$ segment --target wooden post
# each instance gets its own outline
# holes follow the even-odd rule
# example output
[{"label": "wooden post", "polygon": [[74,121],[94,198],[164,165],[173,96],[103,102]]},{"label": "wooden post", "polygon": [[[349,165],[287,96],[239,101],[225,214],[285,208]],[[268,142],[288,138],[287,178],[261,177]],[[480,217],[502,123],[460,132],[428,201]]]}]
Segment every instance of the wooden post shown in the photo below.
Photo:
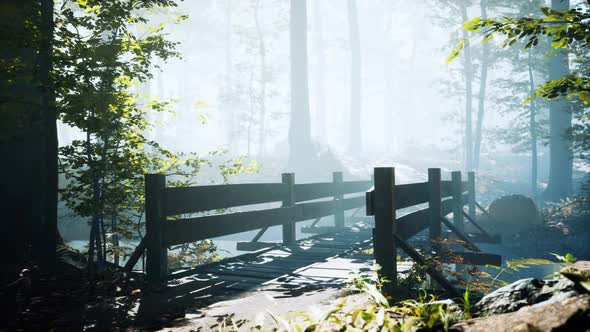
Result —
[{"label": "wooden post", "polygon": [[439,243],[441,236],[441,223],[440,218],[442,214],[441,207],[441,168],[429,168],[428,173],[429,206],[429,236],[432,251],[439,253],[440,249]]},{"label": "wooden post", "polygon": [[381,277],[385,277],[391,281],[391,286],[396,285],[397,275],[396,255],[397,257],[396,245],[393,234],[396,230],[395,220],[396,216],[395,191],[395,169],[392,167],[380,167],[374,169],[374,180],[375,184],[374,195],[374,204],[375,226],[373,232],[374,254],[376,262],[381,268],[379,273]]},{"label": "wooden post", "polygon": [[475,203],[476,199],[475,184],[475,172],[471,171],[469,172],[468,173],[468,210],[469,216],[475,220],[476,214],[476,210]]},{"label": "wooden post", "polygon": [[[287,186],[287,196],[283,199],[282,204],[283,207],[291,207],[295,205],[295,195],[294,191],[295,173],[282,173],[282,183]],[[288,220],[283,224],[283,243],[288,245],[292,244],[296,242],[296,224],[294,219]]]},{"label": "wooden post", "polygon": [[462,188],[461,180],[462,182],[461,171],[455,171],[451,173],[452,181],[453,205],[453,221],[454,225],[460,232],[464,232],[463,206],[463,202],[462,191],[461,186]]},{"label": "wooden post", "polygon": [[154,286],[160,286],[165,285],[168,273],[167,268],[167,249],[163,244],[163,224],[165,220],[163,205],[163,191],[166,187],[166,177],[162,174],[145,174],[145,201],[146,223],[146,237],[147,241],[146,246],[147,253],[146,270],[147,278],[149,283]]},{"label": "wooden post", "polygon": [[[342,172],[333,172],[333,182],[337,188],[338,193],[334,196],[334,200],[340,201],[343,199],[343,195],[340,190],[343,180],[343,176]],[[341,229],[345,227],[344,211],[342,206],[338,204],[338,208],[334,215],[335,229]]]}]

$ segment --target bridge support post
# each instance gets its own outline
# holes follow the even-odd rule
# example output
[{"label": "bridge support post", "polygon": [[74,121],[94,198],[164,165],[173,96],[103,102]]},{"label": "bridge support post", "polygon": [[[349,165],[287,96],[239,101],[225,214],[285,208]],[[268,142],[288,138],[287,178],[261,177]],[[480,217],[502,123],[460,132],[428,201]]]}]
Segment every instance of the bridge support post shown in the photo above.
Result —
[{"label": "bridge support post", "polygon": [[148,282],[153,286],[159,287],[166,284],[168,272],[167,265],[167,249],[164,245],[163,240],[163,223],[165,222],[163,200],[163,191],[166,187],[166,177],[162,174],[145,174],[145,201],[146,223],[146,248],[147,252],[146,265],[146,271]]},{"label": "bridge support post", "polygon": [[375,219],[375,227],[373,231],[373,235],[374,255],[376,262],[381,268],[379,272],[379,277],[386,277],[390,282],[388,288],[390,291],[397,282],[397,273],[396,256],[397,258],[396,242],[393,235],[396,230],[396,226],[395,222],[396,216],[395,189],[395,168],[391,167],[380,167],[374,169],[374,199],[373,204]]},{"label": "bridge support post", "polygon": [[475,184],[475,172],[471,171],[469,172],[468,173],[468,213],[470,217],[474,220],[475,220],[476,214],[476,208],[475,203],[476,199]]},{"label": "bridge support post", "polygon": [[442,214],[441,203],[441,168],[429,168],[428,173],[429,206],[429,237],[431,250],[439,254],[440,252],[441,228],[441,222],[440,218]]},{"label": "bridge support post", "polygon": [[464,204],[462,194],[462,177],[460,171],[455,171],[451,173],[452,183],[453,205],[453,223],[456,229],[460,231],[460,232],[464,232],[464,228],[463,207]]},{"label": "bridge support post", "polygon": [[[295,191],[294,193],[295,173],[282,173],[282,182],[287,188],[287,194],[282,202],[282,207],[291,207],[295,206]],[[283,244],[289,245],[296,242],[296,226],[295,219],[291,217],[291,220],[287,220],[282,226],[283,238]]]},{"label": "bridge support post", "polygon": [[[340,190],[341,186],[340,185],[343,181],[343,172],[333,172],[333,182],[338,189],[338,193],[334,196],[334,200],[339,201],[343,200],[343,195]],[[341,229],[345,227],[344,211],[342,206],[338,204],[338,208],[334,215],[334,220],[336,229]]]}]

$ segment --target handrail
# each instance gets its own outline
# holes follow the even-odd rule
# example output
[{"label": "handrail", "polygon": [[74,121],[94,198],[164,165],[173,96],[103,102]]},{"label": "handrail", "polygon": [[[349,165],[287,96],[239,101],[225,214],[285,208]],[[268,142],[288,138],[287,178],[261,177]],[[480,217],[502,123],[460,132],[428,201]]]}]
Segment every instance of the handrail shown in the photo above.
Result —
[{"label": "handrail", "polygon": [[[166,188],[166,177],[162,174],[146,174],[146,228],[145,247],[147,251],[146,272],[150,283],[160,285],[166,282],[168,273],[167,262],[167,248],[170,246],[253,230],[261,229],[255,238],[256,242],[269,227],[281,225],[283,229],[283,244],[292,244],[296,240],[295,224],[300,221],[333,215],[336,228],[344,228],[344,211],[365,206],[365,196],[343,197],[349,194],[364,194],[365,190],[372,185],[372,181],[343,181],[341,172],[333,172],[333,182],[296,184],[294,173],[283,173],[281,183],[258,183],[198,186],[174,188]],[[179,218],[180,215],[243,206],[268,203],[282,202],[282,206],[251,211]],[[328,198],[332,200],[314,201]]]}]

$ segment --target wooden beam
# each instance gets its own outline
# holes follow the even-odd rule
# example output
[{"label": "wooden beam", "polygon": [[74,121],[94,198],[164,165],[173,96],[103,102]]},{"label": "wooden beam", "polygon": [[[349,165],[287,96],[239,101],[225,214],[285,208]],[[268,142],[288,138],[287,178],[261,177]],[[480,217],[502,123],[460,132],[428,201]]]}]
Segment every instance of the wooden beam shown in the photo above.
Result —
[{"label": "wooden beam", "polygon": [[262,183],[258,184],[244,184],[222,185],[197,186],[189,187],[167,188],[163,197],[165,205],[164,215],[168,216],[212,210],[238,206],[266,203],[280,201],[284,199],[288,193],[288,188],[282,183]]},{"label": "wooden beam", "polygon": [[279,208],[235,213],[174,220],[168,220],[166,223],[164,245],[169,246],[192,242],[237,233],[268,227],[279,225],[283,225],[290,220],[294,220],[294,207],[283,207]]},{"label": "wooden beam", "polygon": [[428,168],[428,185],[429,205],[428,209],[429,229],[429,237],[431,244],[431,249],[436,252],[440,252],[440,247],[438,243],[442,236],[441,228],[442,229],[440,217],[442,215],[441,202],[441,168]]},{"label": "wooden beam", "polygon": [[139,243],[132,254],[131,255],[126,263],[123,268],[123,271],[128,273],[132,272],[133,268],[137,263],[146,250],[146,245],[147,241],[145,236],[144,236]]},{"label": "wooden beam", "polygon": [[[345,223],[344,216],[344,211],[341,204],[343,198],[343,194],[339,192],[333,196],[334,201],[338,204],[334,212],[334,224],[336,228],[340,229],[344,228]],[[342,184],[343,180],[343,176],[342,172],[335,172],[332,174],[333,178],[333,183],[339,188]]]},{"label": "wooden beam", "polygon": [[374,216],[374,187],[373,187],[366,191],[365,196],[366,215],[369,216]]},{"label": "wooden beam", "polygon": [[481,250],[466,237],[464,233],[456,228],[446,217],[442,216],[440,218],[443,223],[448,228],[462,241],[466,243],[465,247],[473,251],[477,252],[481,252]]},{"label": "wooden beam", "polygon": [[374,169],[374,177],[375,185],[373,201],[375,217],[375,227],[373,231],[374,255],[376,262],[381,268],[379,271],[380,276],[389,279],[393,284],[397,284],[396,242],[393,236],[396,231],[395,176],[395,169],[392,167],[379,167]]},{"label": "wooden beam", "polygon": [[476,210],[475,203],[476,199],[475,180],[475,172],[471,171],[469,172],[468,173],[468,196],[469,194],[468,203],[468,209],[469,215],[475,218],[476,214]]},{"label": "wooden beam", "polygon": [[435,269],[432,265],[427,263],[425,259],[403,239],[394,233],[394,237],[397,243],[400,247],[403,250],[417,263],[425,268],[426,272],[442,287],[456,297],[460,297],[459,293],[453,286],[444,276],[441,272]]},{"label": "wooden beam", "polygon": [[461,184],[461,171],[455,171],[451,173],[452,181],[452,188],[454,205],[453,210],[453,222],[456,229],[461,233],[464,231],[464,226],[462,210],[463,212],[463,198]]},{"label": "wooden beam", "polygon": [[324,182],[320,183],[313,183],[295,184],[294,188],[296,200],[296,202],[300,202],[318,199],[325,198],[329,198],[335,195],[337,192],[338,187],[332,182]]},{"label": "wooden beam", "polygon": [[416,183],[408,184],[396,185],[396,197],[397,209],[400,209],[424,203],[428,202],[429,198],[428,193],[428,185],[427,181],[422,183]]},{"label": "wooden beam", "polygon": [[[296,200],[294,188],[295,184],[295,173],[282,173],[282,184],[286,189],[286,194],[283,198],[282,203],[282,207],[287,209],[290,211],[294,211]],[[283,240],[283,244],[288,245],[292,244],[296,242],[296,220],[294,215],[288,215],[287,217],[281,220],[283,225],[282,228]]]},{"label": "wooden beam", "polygon": [[154,286],[160,286],[165,283],[168,274],[167,263],[167,248],[164,244],[164,221],[165,223],[163,193],[166,187],[166,177],[162,174],[145,174],[145,201],[146,223],[146,248],[147,252],[146,259],[146,271],[148,282]]},{"label": "wooden beam", "polygon": [[492,236],[484,229],[468,214],[464,211],[463,210],[464,217],[472,224],[484,235],[490,238],[492,238]]},{"label": "wooden beam", "polygon": [[475,203],[476,207],[480,209],[482,212],[484,214],[494,221],[497,222],[497,219],[492,215],[482,206],[476,201]]},{"label": "wooden beam", "polygon": [[278,243],[256,242],[237,242],[236,246],[236,250],[241,251],[257,251],[259,250],[277,246],[281,245]]},{"label": "wooden beam", "polygon": [[397,232],[400,237],[404,239],[408,239],[429,227],[429,208],[424,208],[401,216],[396,219],[397,227]]}]

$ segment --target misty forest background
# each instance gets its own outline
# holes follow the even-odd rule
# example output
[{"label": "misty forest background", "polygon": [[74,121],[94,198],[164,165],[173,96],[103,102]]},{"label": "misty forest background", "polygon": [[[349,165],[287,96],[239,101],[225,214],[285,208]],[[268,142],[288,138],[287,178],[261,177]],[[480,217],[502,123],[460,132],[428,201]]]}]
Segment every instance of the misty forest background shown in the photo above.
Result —
[{"label": "misty forest background", "polygon": [[[0,51],[7,79],[2,79],[3,117],[0,121],[3,156],[11,156],[2,163],[2,201],[8,208],[5,246],[17,255],[1,263],[14,267],[26,257],[45,257],[53,254],[43,249],[54,245],[55,222],[59,225],[58,243],[73,241],[88,254],[90,270],[108,262],[122,265],[144,233],[143,174],[159,172],[171,175],[173,185],[254,182],[279,182],[281,172],[296,172],[296,182],[329,181],[333,171],[345,171],[345,178],[370,178],[374,166],[394,165],[401,183],[425,179],[427,167],[477,172],[480,196],[486,202],[504,192],[521,192],[540,203],[564,199],[579,191],[587,181],[585,104],[579,100],[531,98],[539,85],[572,72],[586,74],[589,49],[582,47],[557,48],[541,38],[533,48],[525,48],[527,39],[500,48],[505,37],[488,38],[480,31],[466,30],[464,22],[476,17],[543,17],[542,5],[562,11],[585,1],[428,0],[418,1],[362,0],[289,1],[285,0],[229,0],[108,2],[63,0],[30,2],[7,1],[0,15],[4,34],[13,33],[12,46]],[[235,254],[235,240],[252,238],[252,234],[243,234],[194,244],[175,257],[177,265],[200,263]],[[445,61],[459,44],[463,47],[454,61]],[[279,231],[264,236],[280,238]]]}]

